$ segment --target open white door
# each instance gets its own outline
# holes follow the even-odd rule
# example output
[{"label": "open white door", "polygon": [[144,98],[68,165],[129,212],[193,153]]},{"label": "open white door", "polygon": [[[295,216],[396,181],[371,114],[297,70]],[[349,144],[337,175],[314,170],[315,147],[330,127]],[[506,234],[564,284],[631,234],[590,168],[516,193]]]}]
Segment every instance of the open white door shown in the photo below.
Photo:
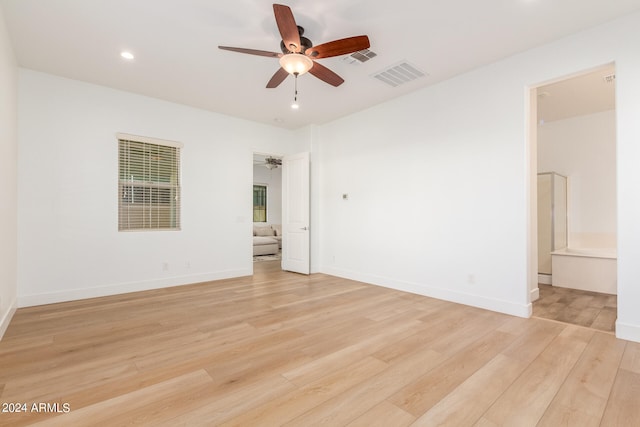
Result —
[{"label": "open white door", "polygon": [[286,155],[282,160],[282,230],[283,234],[282,261],[282,269],[303,274],[309,274],[310,266],[309,221],[310,192],[309,179],[309,152],[292,155]]}]

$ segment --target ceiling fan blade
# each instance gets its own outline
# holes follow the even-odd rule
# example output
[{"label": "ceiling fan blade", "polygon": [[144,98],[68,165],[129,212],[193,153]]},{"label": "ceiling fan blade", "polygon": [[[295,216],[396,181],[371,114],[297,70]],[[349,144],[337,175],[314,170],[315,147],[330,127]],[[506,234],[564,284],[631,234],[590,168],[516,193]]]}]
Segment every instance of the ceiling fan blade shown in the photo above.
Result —
[{"label": "ceiling fan blade", "polygon": [[368,37],[365,35],[361,35],[342,39],[329,42],[308,48],[305,52],[306,55],[316,59],[337,56],[351,53],[369,48],[370,44]]},{"label": "ceiling fan blade", "polygon": [[283,82],[289,74],[287,71],[282,68],[279,68],[275,73],[267,84],[266,88],[275,88]]},{"label": "ceiling fan blade", "polygon": [[300,36],[299,34],[297,25],[291,10],[288,6],[277,4],[273,4],[274,13],[276,22],[286,48],[292,52],[300,52],[301,48]]},{"label": "ceiling fan blade", "polygon": [[340,76],[326,67],[314,61],[314,65],[308,72],[323,81],[331,85],[336,87],[342,84],[345,81]]},{"label": "ceiling fan blade", "polygon": [[283,55],[280,53],[265,51],[261,50],[241,48],[224,46],[218,46],[219,49],[225,50],[254,55],[261,56],[278,58]]}]

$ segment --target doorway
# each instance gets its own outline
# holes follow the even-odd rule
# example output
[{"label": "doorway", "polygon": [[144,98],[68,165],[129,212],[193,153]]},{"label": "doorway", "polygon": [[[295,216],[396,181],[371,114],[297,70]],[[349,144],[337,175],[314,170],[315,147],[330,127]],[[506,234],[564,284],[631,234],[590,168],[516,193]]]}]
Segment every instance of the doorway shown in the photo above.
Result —
[{"label": "doorway", "polygon": [[253,159],[253,262],[255,267],[267,262],[279,266],[282,255],[282,156],[268,154],[254,153]]},{"label": "doorway", "polygon": [[[532,266],[539,274],[536,280],[532,278],[531,299],[533,303],[533,315],[604,330],[614,324],[616,315],[616,250],[617,246],[616,225],[616,140],[615,117],[615,66],[611,64],[534,87],[531,91],[531,140],[532,217],[537,218],[532,226],[531,239],[535,242],[530,253],[538,253],[538,266]],[[566,238],[563,243],[547,250],[542,248],[549,239],[557,236],[539,236],[546,229],[554,233],[553,220],[558,221],[558,210],[550,209],[540,211],[539,190],[535,187],[538,174],[566,177],[566,194],[564,220]],[[540,222],[552,223],[550,228]],[[591,325],[606,325],[604,328]]]}]

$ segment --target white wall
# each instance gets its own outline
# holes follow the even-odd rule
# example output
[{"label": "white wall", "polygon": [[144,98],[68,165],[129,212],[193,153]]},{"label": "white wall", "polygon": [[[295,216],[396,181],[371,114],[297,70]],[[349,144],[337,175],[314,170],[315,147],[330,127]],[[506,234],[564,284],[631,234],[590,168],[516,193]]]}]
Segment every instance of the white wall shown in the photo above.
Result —
[{"label": "white wall", "polygon": [[590,247],[603,248],[616,247],[616,159],[615,110],[598,113],[545,123],[538,128],[538,172],[556,172],[569,178],[568,216],[569,247]]},{"label": "white wall", "polygon": [[[523,316],[529,315],[526,293],[526,243],[524,143],[513,140],[513,135],[523,130],[523,86],[485,69],[444,83],[321,127],[319,131],[322,184],[322,270],[329,273]],[[504,80],[501,88],[490,87],[484,83],[496,78]],[[488,103],[497,96],[502,102]],[[512,91],[521,96],[504,96]],[[342,199],[342,193],[348,193],[348,201]]]},{"label": "white wall", "polygon": [[[617,328],[618,336],[640,341],[640,286],[637,279],[640,275],[640,209],[640,143],[640,56],[640,13],[619,20],[512,57],[423,90],[320,127],[318,133],[321,184],[320,197],[322,271],[522,316],[530,315],[528,280],[535,276],[531,272],[531,235],[527,226],[531,215],[530,184],[537,170],[530,168],[529,89],[543,82],[616,61],[617,79],[619,280],[619,314]],[[342,201],[341,193],[349,193],[349,201]]]},{"label": "white wall", "polygon": [[17,202],[17,96],[18,74],[17,65],[7,32],[2,8],[0,6],[0,197],[2,201],[0,205],[0,338],[2,337],[16,308],[17,280]]},{"label": "white wall", "polygon": [[253,170],[253,180],[254,184],[267,184],[267,224],[282,224],[282,167],[270,170],[263,165],[254,165]]},{"label": "white wall", "polygon": [[[24,70],[20,72],[19,119],[19,236],[18,285],[19,304],[27,305],[246,274],[251,272],[251,198],[245,195],[252,182],[252,152],[291,153],[312,150],[312,255],[312,269],[518,315],[529,316],[530,247],[530,183],[536,172],[529,167],[528,88],[553,79],[615,61],[617,78],[618,238],[618,337],[640,341],[640,263],[640,192],[640,120],[640,14],[636,14],[510,58],[368,110],[325,125],[289,132],[135,95]],[[183,141],[183,231],[170,233],[117,233],[117,211],[115,131]],[[163,261],[171,264],[168,272],[161,271]],[[349,193],[349,201],[342,201],[341,193]]]},{"label": "white wall", "polygon": [[[26,70],[20,70],[19,115],[19,202],[18,305],[24,306],[252,274],[251,252],[253,152],[269,152],[288,153],[308,150],[308,142],[295,140],[288,131],[145,97]],[[182,230],[177,232],[117,232],[117,131],[182,142]],[[162,269],[165,262],[170,266],[167,272]]]}]

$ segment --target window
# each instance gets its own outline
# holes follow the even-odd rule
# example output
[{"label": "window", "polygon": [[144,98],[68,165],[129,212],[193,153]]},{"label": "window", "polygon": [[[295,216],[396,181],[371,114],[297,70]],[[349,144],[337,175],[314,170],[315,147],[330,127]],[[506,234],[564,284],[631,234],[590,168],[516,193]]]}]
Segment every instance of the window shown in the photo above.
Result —
[{"label": "window", "polygon": [[145,230],[180,230],[180,152],[181,144],[168,141],[164,141],[130,135],[118,134],[119,156],[119,216],[118,227],[119,231]]},{"label": "window", "polygon": [[267,187],[264,185],[253,185],[253,222],[267,222]]}]

